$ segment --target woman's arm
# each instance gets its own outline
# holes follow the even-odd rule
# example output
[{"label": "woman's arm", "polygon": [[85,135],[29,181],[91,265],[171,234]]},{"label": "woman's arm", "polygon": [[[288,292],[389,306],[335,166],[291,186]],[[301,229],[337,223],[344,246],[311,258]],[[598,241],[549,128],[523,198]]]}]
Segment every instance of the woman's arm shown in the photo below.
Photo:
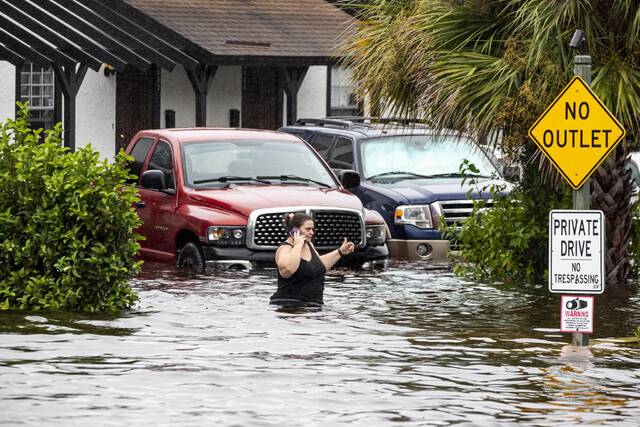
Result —
[{"label": "woman's arm", "polygon": [[300,264],[302,249],[304,245],[304,239],[300,237],[298,238],[294,238],[294,247],[287,246],[281,246],[276,252],[276,262],[280,275],[284,278],[289,278],[296,272]]},{"label": "woman's arm", "polygon": [[340,248],[320,256],[320,258],[327,271],[333,268],[334,265],[339,261],[342,256],[347,255],[351,253],[355,250],[355,246],[352,242],[348,242],[346,238]]}]

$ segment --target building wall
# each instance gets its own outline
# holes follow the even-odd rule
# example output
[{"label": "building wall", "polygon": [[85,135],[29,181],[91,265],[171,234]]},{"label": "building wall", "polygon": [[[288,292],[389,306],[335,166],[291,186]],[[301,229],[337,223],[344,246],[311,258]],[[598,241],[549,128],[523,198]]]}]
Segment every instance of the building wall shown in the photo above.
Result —
[{"label": "building wall", "polygon": [[166,128],[165,115],[165,110],[169,109],[175,111],[175,122],[176,127],[191,127],[195,126],[195,97],[194,92],[183,67],[177,65],[171,73],[163,68],[161,76],[161,95],[160,124],[162,128]]},{"label": "building wall", "polygon": [[308,71],[302,84],[298,94],[298,105],[297,118],[320,118],[326,116],[327,82],[327,66],[311,66]]},{"label": "building wall", "polygon": [[[326,117],[327,83],[327,66],[311,66],[308,71],[298,93],[298,99],[297,118],[321,118]],[[284,93],[283,110],[283,126],[286,125],[287,119],[286,107],[287,97]]]},{"label": "building wall", "polygon": [[230,116],[229,109],[236,109],[241,111],[242,91],[242,67],[238,66],[227,66],[223,67],[219,67],[209,90],[207,106],[207,126],[229,127],[230,123]]},{"label": "building wall", "polygon": [[0,121],[4,121],[8,118],[15,118],[15,75],[16,71],[14,66],[8,62],[4,61],[0,61]]},{"label": "building wall", "polygon": [[[207,107],[207,126],[229,127],[229,109],[241,109],[242,73],[242,67],[236,66],[219,66],[209,89]],[[195,95],[184,68],[176,67],[173,72],[162,70],[161,82],[162,86],[161,107],[161,127],[166,127],[165,110],[170,109],[176,112],[176,127],[195,127]]]},{"label": "building wall", "polygon": [[115,156],[115,131],[116,75],[105,76],[102,70],[96,72],[90,69],[84,78],[76,99],[76,146],[79,148],[89,144],[104,158],[111,159]]}]

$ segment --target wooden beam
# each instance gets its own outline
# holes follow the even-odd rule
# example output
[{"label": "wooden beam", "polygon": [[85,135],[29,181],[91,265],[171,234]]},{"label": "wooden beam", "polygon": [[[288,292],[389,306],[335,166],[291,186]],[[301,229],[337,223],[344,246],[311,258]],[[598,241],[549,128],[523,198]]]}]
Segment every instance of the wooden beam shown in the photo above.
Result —
[{"label": "wooden beam", "polygon": [[30,16],[61,36],[80,47],[90,55],[102,62],[109,64],[119,71],[123,71],[127,64],[126,59],[126,55],[117,56],[105,48],[96,43],[89,37],[81,33],[82,28],[76,30],[55,18],[44,10],[36,6],[29,0],[3,0],[23,12],[25,14]]},{"label": "wooden beam", "polygon": [[113,37],[104,33],[86,22],[64,8],[50,0],[38,0],[38,6],[42,8],[52,15],[79,31],[87,37],[89,37],[102,45],[109,50],[125,60],[136,68],[142,71],[146,71],[151,65],[150,61]]},{"label": "wooden beam", "polygon": [[213,54],[199,45],[184,37],[170,28],[137,9],[124,1],[118,0],[99,0],[104,4],[124,17],[146,29],[148,31],[155,33],[159,30],[162,30],[161,38],[169,43],[185,52],[190,56],[202,63],[212,64],[215,58]]},{"label": "wooden beam", "polygon": [[90,68],[99,71],[102,63],[89,55],[41,23],[37,20],[19,10],[4,0],[0,0],[0,12],[7,16],[32,33],[34,37],[38,37],[42,38],[65,54],[72,58],[76,62],[82,62],[88,64]]},{"label": "wooden beam", "polygon": [[199,64],[199,66],[194,69],[187,69],[186,72],[195,94],[196,110],[196,127],[202,127],[206,126],[207,105],[207,96],[209,88],[217,70],[217,66],[203,64]]},{"label": "wooden beam", "polygon": [[191,57],[159,37],[156,33],[165,31],[160,26],[156,26],[154,31],[149,31],[140,26],[137,22],[132,21],[116,12],[110,7],[105,5],[102,0],[84,0],[86,6],[91,8],[92,11],[125,31],[129,34],[153,48],[177,63],[181,64],[185,68],[194,68],[199,65],[199,61]]},{"label": "wooden beam", "polygon": [[53,61],[46,57],[23,42],[17,39],[10,34],[6,32],[0,27],[0,43],[1,43],[10,49],[34,64],[47,66]]},{"label": "wooden beam", "polygon": [[21,26],[16,24],[2,15],[0,15],[0,26],[2,30],[19,39],[29,45],[33,49],[44,55],[55,62],[66,65],[71,65],[76,63],[77,61],[46,42]]},{"label": "wooden beam", "polygon": [[75,65],[70,67],[57,64],[52,64],[59,85],[64,95],[64,115],[63,124],[64,134],[63,139],[65,147],[68,147],[71,151],[75,151],[76,146],[75,142],[76,126],[76,97],[79,89],[86,74],[88,68],[86,64]]},{"label": "wooden beam", "polygon": [[302,67],[279,67],[279,74],[283,84],[283,88],[287,96],[287,106],[286,104],[287,116],[286,121],[288,125],[294,124],[297,119],[298,93],[309,67],[304,66]]},{"label": "wooden beam", "polygon": [[17,68],[20,68],[26,61],[26,59],[10,49],[0,44],[0,58],[9,62]]},{"label": "wooden beam", "polygon": [[157,51],[106,20],[75,0],[48,0],[56,3],[86,21],[100,29],[103,32],[133,48],[137,52],[164,68],[171,71],[175,68],[176,63]]}]

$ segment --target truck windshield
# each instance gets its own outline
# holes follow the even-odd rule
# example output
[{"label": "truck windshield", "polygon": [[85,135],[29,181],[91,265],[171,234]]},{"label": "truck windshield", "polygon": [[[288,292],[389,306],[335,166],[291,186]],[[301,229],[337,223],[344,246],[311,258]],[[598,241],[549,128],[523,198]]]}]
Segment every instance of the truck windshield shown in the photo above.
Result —
[{"label": "truck windshield", "polygon": [[336,188],[335,180],[317,157],[305,144],[285,141],[258,141],[232,140],[230,141],[219,141],[187,143],[183,145],[183,162],[186,185],[196,187],[208,187],[220,185],[252,183],[309,185]]},{"label": "truck windshield", "polygon": [[500,176],[493,163],[469,138],[454,136],[411,135],[403,136],[386,136],[362,141],[361,150],[364,176],[368,179],[373,177],[408,178],[454,177],[459,176],[459,168],[465,159],[474,164],[479,170],[478,176]]}]

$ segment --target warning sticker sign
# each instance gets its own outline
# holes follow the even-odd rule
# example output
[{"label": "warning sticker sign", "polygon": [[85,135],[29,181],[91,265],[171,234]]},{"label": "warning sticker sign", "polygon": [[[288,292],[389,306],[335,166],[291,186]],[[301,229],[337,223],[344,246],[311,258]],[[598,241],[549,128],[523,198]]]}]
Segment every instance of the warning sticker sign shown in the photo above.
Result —
[{"label": "warning sticker sign", "polygon": [[577,296],[561,295],[561,332],[568,332],[593,333],[594,299],[592,296]]}]

